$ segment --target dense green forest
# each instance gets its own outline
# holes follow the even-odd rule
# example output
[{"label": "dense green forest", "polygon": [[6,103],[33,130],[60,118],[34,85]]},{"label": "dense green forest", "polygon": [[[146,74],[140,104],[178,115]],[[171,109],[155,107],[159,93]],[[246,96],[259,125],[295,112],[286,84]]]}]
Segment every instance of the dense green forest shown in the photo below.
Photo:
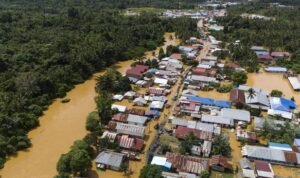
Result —
[{"label": "dense green forest", "polygon": [[[27,136],[27,132],[39,124],[38,118],[55,97],[62,97],[76,84],[82,82],[88,78],[95,72],[113,64],[120,60],[124,60],[142,55],[144,51],[153,49],[163,43],[163,34],[167,31],[175,31],[178,37],[185,39],[191,34],[196,34],[196,21],[187,18],[169,19],[162,19],[154,14],[142,14],[138,16],[125,16],[117,9],[100,9],[106,4],[119,4],[108,1],[37,1],[20,0],[16,1],[1,1],[0,6],[0,120],[0,168],[4,163],[7,155],[14,154],[18,150],[30,147],[30,141]],[[127,1],[132,3],[135,1]]]},{"label": "dense green forest", "polygon": [[[247,46],[256,45],[268,47],[272,51],[287,51],[293,54],[291,61],[277,60],[278,65],[285,66],[291,68],[298,73],[300,72],[300,9],[298,6],[292,7],[272,7],[268,4],[260,3],[256,3],[258,4],[236,6],[228,8],[228,16],[217,19],[218,23],[224,26],[224,32],[217,32],[213,33],[217,39],[227,42],[231,43],[237,40],[241,41],[242,45]],[[240,15],[243,13],[250,13],[264,15],[268,17],[273,17],[273,20],[253,19],[242,18]]]}]

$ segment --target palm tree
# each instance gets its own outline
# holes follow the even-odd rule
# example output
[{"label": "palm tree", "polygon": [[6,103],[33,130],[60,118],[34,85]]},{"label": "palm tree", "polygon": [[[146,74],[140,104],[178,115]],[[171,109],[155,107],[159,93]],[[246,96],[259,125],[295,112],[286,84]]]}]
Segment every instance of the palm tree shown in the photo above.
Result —
[{"label": "palm tree", "polygon": [[256,91],[252,88],[251,88],[249,89],[248,90],[248,97],[246,98],[250,99],[253,99],[256,95]]}]

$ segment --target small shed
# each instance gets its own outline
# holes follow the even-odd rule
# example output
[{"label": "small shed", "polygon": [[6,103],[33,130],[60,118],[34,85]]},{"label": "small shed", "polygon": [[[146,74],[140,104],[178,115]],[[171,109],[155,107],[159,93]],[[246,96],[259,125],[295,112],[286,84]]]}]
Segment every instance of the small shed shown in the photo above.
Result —
[{"label": "small shed", "polygon": [[139,98],[135,98],[133,102],[133,104],[139,106],[143,106],[147,104],[147,101],[142,97],[137,97]]},{"label": "small shed", "polygon": [[212,156],[211,160],[210,165],[213,170],[222,171],[220,172],[228,171],[232,171],[233,169],[232,165],[228,163],[227,159],[221,155],[216,155]]}]

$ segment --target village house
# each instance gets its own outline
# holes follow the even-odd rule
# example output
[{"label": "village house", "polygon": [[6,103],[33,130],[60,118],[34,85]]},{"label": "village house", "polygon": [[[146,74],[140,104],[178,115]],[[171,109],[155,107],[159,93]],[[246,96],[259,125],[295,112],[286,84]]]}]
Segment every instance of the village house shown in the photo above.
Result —
[{"label": "village house", "polygon": [[300,153],[295,152],[287,151],[265,147],[247,145],[242,148],[242,153],[243,157],[245,157],[251,160],[261,160],[269,162],[269,163],[282,165],[289,166],[299,166],[300,164]]},{"label": "village house", "polygon": [[263,55],[258,55],[257,58],[258,58],[258,62],[262,63],[267,64],[271,63],[273,61],[273,57],[269,54],[261,54]]},{"label": "village house", "polygon": [[192,70],[192,74],[195,75],[206,76],[211,77],[215,77],[217,72],[217,70],[215,69],[210,69],[200,68],[196,68]]},{"label": "village house", "polygon": [[201,121],[205,123],[217,124],[222,127],[228,127],[230,128],[234,126],[234,121],[231,119],[223,118],[222,116],[216,115],[202,115]]},{"label": "village house", "polygon": [[280,67],[268,66],[269,67],[265,67],[264,70],[268,72],[279,73],[284,73],[288,72],[288,69],[284,67]]},{"label": "village house", "polygon": [[256,178],[255,171],[254,172],[254,167],[250,161],[246,158],[242,158],[239,162],[240,163],[241,173],[241,177],[246,178]]},{"label": "village house", "polygon": [[125,134],[129,135],[143,138],[144,136],[145,127],[144,126],[140,126],[136,125],[128,124],[117,122],[115,128],[116,132],[121,134]]},{"label": "village house", "polygon": [[115,95],[114,95],[112,99],[114,100],[121,101],[123,100],[124,96],[119,94]]},{"label": "village house", "polygon": [[151,163],[149,164],[154,165],[160,166],[162,170],[170,170],[172,166],[172,163],[167,161],[167,158],[165,157],[158,156],[154,156],[152,159]]},{"label": "village house", "polygon": [[137,65],[133,67],[132,68],[127,70],[126,72],[126,76],[130,78],[134,78],[138,80],[143,78],[143,73],[147,71],[149,68],[149,66],[143,65]]},{"label": "village house", "polygon": [[171,163],[173,168],[177,171],[175,172],[184,172],[193,173],[199,175],[201,172],[210,170],[209,169],[209,161],[210,160],[196,157],[182,155],[174,153],[167,152],[166,155],[167,161]]},{"label": "village house", "polygon": [[113,143],[114,141],[115,143],[115,140],[118,134],[114,132],[106,131],[104,132],[103,133],[101,137],[101,139],[106,138],[108,138],[109,141]]},{"label": "village house", "polygon": [[196,129],[201,131],[210,132],[219,135],[221,133],[221,129],[215,125],[213,124],[204,123],[199,121],[195,121],[183,119],[178,118],[174,117],[173,119],[172,117],[172,125],[175,129],[179,126],[181,126],[189,128]]},{"label": "village house", "polygon": [[244,140],[249,143],[252,143],[253,144],[258,142],[259,141],[257,137],[255,132],[251,132],[246,130],[239,129],[238,128],[236,132],[237,140],[239,141]]},{"label": "village house", "polygon": [[235,103],[243,103],[244,105],[245,101],[245,98],[244,91],[237,89],[232,89],[230,92],[230,102]]},{"label": "village house", "polygon": [[175,137],[179,139],[184,139],[190,134],[192,134],[198,138],[202,140],[210,140],[208,141],[212,140],[212,134],[214,133],[210,132],[202,131],[197,129],[189,128],[188,127],[178,126],[175,131]]},{"label": "village house", "polygon": [[213,155],[210,161],[210,165],[213,170],[224,172],[225,171],[231,171],[229,172],[233,171],[233,168],[231,164],[229,163],[228,162],[226,158],[221,155]]},{"label": "village house", "polygon": [[249,123],[251,118],[250,113],[249,111],[236,109],[226,108],[222,108],[221,111],[220,115],[224,118],[231,119],[235,121],[243,121]]},{"label": "village house", "polygon": [[129,137],[128,135],[119,135],[121,136],[117,136],[117,141],[120,147],[123,148],[130,150],[139,152],[142,151],[142,150],[144,146],[144,140],[142,139]]},{"label": "village house", "polygon": [[288,77],[288,79],[292,87],[295,91],[300,91],[300,78],[298,77]]},{"label": "village house", "polygon": [[268,97],[268,95],[262,92],[255,92],[255,94],[251,96],[250,95],[247,91],[245,94],[245,100],[246,104],[250,106],[252,108],[254,108],[259,109],[259,108],[263,110],[268,110],[270,107],[270,103]]},{"label": "village house", "polygon": [[191,149],[191,153],[194,155],[206,157],[209,157],[211,152],[212,146],[212,142],[210,141],[204,140],[203,144],[197,145],[193,145]]},{"label": "village house", "polygon": [[293,150],[289,144],[277,143],[273,142],[269,142],[268,145],[270,146],[267,146],[271,149],[276,149],[286,151],[293,151]]},{"label": "village house", "polygon": [[296,107],[295,103],[291,100],[283,98],[275,97],[271,97],[269,98],[270,104],[270,109],[268,109],[268,114],[274,116],[281,116],[282,118],[289,119],[291,120],[293,117],[293,113],[290,111],[296,109]]},{"label": "village house", "polygon": [[113,115],[112,119],[113,121],[122,122],[126,123],[127,122],[128,114],[121,113],[117,113]]},{"label": "village house", "polygon": [[152,110],[159,110],[159,111],[163,110],[165,103],[166,102],[160,101],[152,101],[150,105],[149,104],[149,109]]},{"label": "village house", "polygon": [[137,93],[133,91],[129,91],[124,94],[124,98],[129,99],[134,99],[134,98],[137,94]]},{"label": "village house", "polygon": [[189,80],[191,84],[196,85],[202,83],[206,84],[213,83],[219,83],[219,82],[216,78],[212,77],[204,76],[196,75],[192,75],[188,77],[187,80],[188,82]]},{"label": "village house", "polygon": [[161,88],[155,88],[151,87],[147,90],[146,94],[155,96],[159,96],[166,95],[165,89]]},{"label": "village house", "polygon": [[290,57],[290,53],[286,52],[279,52],[273,51],[272,53],[271,51],[271,56],[276,59],[280,59],[289,58]]},{"label": "village house", "polygon": [[121,166],[125,159],[125,155],[120,153],[106,151],[102,151],[96,158],[95,160],[96,164],[96,167],[102,169],[110,169],[119,171],[121,167]]},{"label": "village house", "polygon": [[136,106],[144,106],[148,103],[147,102],[144,98],[140,96],[140,97],[134,99],[133,101],[133,105]]},{"label": "village house", "polygon": [[274,178],[275,175],[271,165],[270,163],[264,161],[260,161],[256,160],[254,162],[255,167],[255,171],[258,178]]},{"label": "village house", "polygon": [[148,119],[147,117],[138,115],[129,114],[127,120],[128,124],[136,125],[141,126],[145,125],[145,124]]},{"label": "village house", "polygon": [[113,109],[114,110],[115,109],[119,111],[117,112],[121,112],[124,113],[127,109],[127,107],[122,105],[112,104],[111,109]]},{"label": "village house", "polygon": [[144,116],[145,114],[145,110],[143,109],[136,108],[132,108],[126,112],[129,114],[137,115],[141,116]]}]

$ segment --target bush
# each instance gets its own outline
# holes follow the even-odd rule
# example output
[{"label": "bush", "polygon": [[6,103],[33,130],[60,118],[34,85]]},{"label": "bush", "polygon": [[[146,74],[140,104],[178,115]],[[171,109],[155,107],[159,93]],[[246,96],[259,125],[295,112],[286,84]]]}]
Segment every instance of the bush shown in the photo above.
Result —
[{"label": "bush", "polygon": [[233,85],[221,85],[221,86],[217,88],[217,91],[221,93],[226,93],[230,92],[233,87],[231,86]]}]

